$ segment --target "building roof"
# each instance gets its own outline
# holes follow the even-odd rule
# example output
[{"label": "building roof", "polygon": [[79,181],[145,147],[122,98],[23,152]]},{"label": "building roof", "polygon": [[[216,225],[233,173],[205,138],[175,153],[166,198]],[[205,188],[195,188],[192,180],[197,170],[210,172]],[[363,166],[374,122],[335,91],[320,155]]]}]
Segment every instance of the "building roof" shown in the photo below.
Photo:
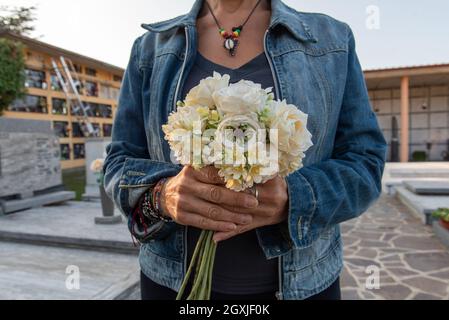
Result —
[{"label": "building roof", "polygon": [[409,77],[410,85],[415,87],[424,86],[432,86],[449,85],[449,63],[442,63],[440,64],[417,65],[413,66],[405,66],[365,70],[364,72],[366,81],[369,89],[382,89],[399,87],[401,82],[401,77]]},{"label": "building roof", "polygon": [[390,76],[400,75],[403,76],[423,75],[449,73],[449,63],[441,63],[439,64],[416,65],[412,66],[402,66],[385,68],[371,69],[365,70],[364,72],[367,77]]},{"label": "building roof", "polygon": [[28,47],[32,49],[47,53],[50,55],[59,55],[67,57],[77,62],[93,68],[102,68],[108,71],[116,73],[123,74],[124,73],[124,69],[114,65],[92,58],[64,49],[51,45],[47,43],[8,31],[0,30],[0,37],[6,38],[24,43]]},{"label": "building roof", "polygon": [[382,71],[390,71],[403,70],[401,71],[413,69],[414,70],[426,68],[445,68],[449,67],[449,63],[440,63],[438,64],[426,64],[422,65],[402,66],[397,66],[393,67],[381,68],[365,69],[364,72],[366,73]]}]

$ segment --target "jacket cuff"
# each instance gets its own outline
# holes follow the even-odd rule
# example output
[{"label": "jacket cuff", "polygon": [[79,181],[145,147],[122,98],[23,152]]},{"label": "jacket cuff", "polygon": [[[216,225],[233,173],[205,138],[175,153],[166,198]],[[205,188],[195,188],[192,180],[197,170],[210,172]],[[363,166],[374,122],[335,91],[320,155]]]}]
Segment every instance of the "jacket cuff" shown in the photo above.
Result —
[{"label": "jacket cuff", "polygon": [[161,221],[151,224],[146,230],[138,223],[132,223],[131,218],[128,221],[128,227],[131,233],[140,243],[145,243],[157,239],[163,239],[165,238],[180,226],[174,222],[167,222]]},{"label": "jacket cuff", "polygon": [[127,158],[124,163],[121,178],[119,184],[119,195],[118,200],[123,213],[128,219],[128,226],[131,232],[141,243],[153,239],[165,237],[177,227],[176,222],[169,222],[159,221],[148,226],[146,232],[139,223],[132,223],[132,218],[133,210],[138,203],[140,198],[148,189],[152,187],[160,180],[164,178],[176,176],[182,169],[182,167],[171,163],[155,161],[146,159]]},{"label": "jacket cuff", "polygon": [[315,239],[317,238],[317,235],[313,233],[310,227],[312,218],[315,212],[317,205],[316,198],[312,186],[302,174],[298,171],[286,178],[288,187],[289,201],[288,228],[290,236],[294,246],[299,249],[310,247]]}]

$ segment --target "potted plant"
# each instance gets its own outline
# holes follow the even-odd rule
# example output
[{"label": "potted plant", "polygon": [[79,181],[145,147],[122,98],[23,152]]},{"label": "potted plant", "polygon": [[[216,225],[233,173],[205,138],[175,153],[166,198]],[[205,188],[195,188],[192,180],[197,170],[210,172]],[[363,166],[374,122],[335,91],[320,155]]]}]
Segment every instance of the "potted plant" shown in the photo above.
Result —
[{"label": "potted plant", "polygon": [[443,227],[447,230],[449,230],[449,208],[440,208],[433,213],[433,217],[438,218],[441,225]]},{"label": "potted plant", "polygon": [[102,207],[103,217],[113,217],[114,215],[114,204],[112,200],[108,197],[104,188],[104,178],[103,171],[104,159],[97,159],[92,162],[90,167],[91,171],[93,171],[97,177],[97,181],[99,186],[101,202]]}]

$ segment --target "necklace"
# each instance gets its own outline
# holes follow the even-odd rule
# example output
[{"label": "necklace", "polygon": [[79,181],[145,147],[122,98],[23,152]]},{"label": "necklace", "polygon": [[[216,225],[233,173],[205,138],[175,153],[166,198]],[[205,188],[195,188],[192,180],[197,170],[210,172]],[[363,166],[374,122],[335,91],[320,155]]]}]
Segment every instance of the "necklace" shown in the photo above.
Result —
[{"label": "necklace", "polygon": [[209,3],[205,1],[215,21],[215,22],[219,29],[219,33],[224,40],[224,47],[229,53],[231,57],[235,56],[235,52],[237,47],[239,43],[239,38],[244,27],[247,23],[261,2],[263,0],[259,0],[243,24],[237,27],[233,27],[231,33],[222,28]]}]

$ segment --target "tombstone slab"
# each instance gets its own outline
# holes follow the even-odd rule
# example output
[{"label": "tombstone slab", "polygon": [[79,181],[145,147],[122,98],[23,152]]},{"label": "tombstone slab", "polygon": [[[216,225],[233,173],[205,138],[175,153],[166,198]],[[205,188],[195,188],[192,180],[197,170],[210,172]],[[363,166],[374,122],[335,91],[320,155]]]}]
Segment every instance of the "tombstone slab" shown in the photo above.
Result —
[{"label": "tombstone slab", "polygon": [[449,179],[447,180],[427,180],[415,181],[417,180],[403,181],[406,188],[416,194],[423,195],[449,195]]}]

